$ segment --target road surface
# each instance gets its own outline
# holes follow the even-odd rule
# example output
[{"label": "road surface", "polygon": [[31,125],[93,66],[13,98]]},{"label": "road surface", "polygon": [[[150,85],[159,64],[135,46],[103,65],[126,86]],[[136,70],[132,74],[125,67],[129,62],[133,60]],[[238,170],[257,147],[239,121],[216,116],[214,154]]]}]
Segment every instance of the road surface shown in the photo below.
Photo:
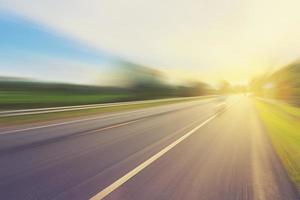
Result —
[{"label": "road surface", "polygon": [[216,114],[215,101],[211,99],[179,103],[109,115],[64,122],[55,124],[47,124],[21,127],[0,131],[0,199],[11,200],[30,200],[63,199],[82,200],[86,199],[131,200],[170,200],[184,199],[193,200],[241,200],[245,199],[270,200],[294,200],[298,198],[295,188],[288,177],[273,149],[251,101],[248,97],[240,96],[227,98],[228,110]]}]

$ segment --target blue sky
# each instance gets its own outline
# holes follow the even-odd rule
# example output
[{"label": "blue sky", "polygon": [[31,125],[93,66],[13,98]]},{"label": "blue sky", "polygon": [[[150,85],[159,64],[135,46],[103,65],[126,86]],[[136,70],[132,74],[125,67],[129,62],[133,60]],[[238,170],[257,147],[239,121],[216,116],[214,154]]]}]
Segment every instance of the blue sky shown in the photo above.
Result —
[{"label": "blue sky", "polygon": [[[95,72],[101,74],[110,69],[105,69],[113,65],[108,65],[117,60],[117,58],[82,43],[77,40],[68,38],[64,35],[15,15],[1,13],[0,18],[0,76],[23,76],[36,79],[50,81],[89,83],[88,79],[94,77],[83,77],[88,75],[82,74],[82,71],[88,71],[89,67],[91,72],[86,74],[93,74]],[[56,66],[51,66],[54,62]],[[65,73],[61,73],[59,72],[65,71]]]},{"label": "blue sky", "polygon": [[108,55],[103,54],[105,53],[101,53],[97,50],[87,46],[79,43],[78,41],[67,38],[41,26],[16,16],[7,14],[5,15],[1,14],[0,17],[0,40],[1,46],[0,46],[2,53],[8,51],[25,51],[29,53],[36,53],[45,54],[56,57],[81,60],[93,63],[100,63],[104,60],[113,59]]}]

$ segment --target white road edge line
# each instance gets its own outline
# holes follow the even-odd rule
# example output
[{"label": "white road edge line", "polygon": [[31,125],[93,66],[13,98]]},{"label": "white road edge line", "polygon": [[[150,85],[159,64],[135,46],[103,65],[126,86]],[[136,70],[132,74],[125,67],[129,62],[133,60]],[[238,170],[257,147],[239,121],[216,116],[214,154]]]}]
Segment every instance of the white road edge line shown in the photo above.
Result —
[{"label": "white road edge line", "polygon": [[196,101],[199,97],[199,100],[208,98],[212,98],[216,95],[208,95],[204,97],[206,98],[202,98],[198,96],[196,97],[189,97],[175,98],[159,99],[149,100],[137,101],[121,102],[113,103],[93,104],[84,105],[70,106],[54,107],[44,108],[30,109],[12,110],[4,111],[0,111],[0,117],[20,116],[27,115],[39,114],[50,113],[81,110],[90,109],[102,108],[120,106],[132,105],[141,104],[145,104],[159,102],[173,101],[182,100],[191,100],[196,99]]},{"label": "white road edge line", "polygon": [[[148,111],[146,110],[132,110],[134,111],[129,111],[125,112],[117,113],[110,114],[93,117],[80,119],[76,120],[67,121],[65,122],[55,123],[43,125],[31,127],[18,129],[9,130],[0,132],[0,135],[3,135],[13,133],[21,132],[26,131],[39,129],[52,127],[71,124],[82,122],[95,120],[100,119],[107,118],[107,119],[115,117],[122,117],[122,115],[125,115],[137,113],[144,113]],[[206,99],[203,101],[206,102]],[[149,107],[152,108],[154,107]]]},{"label": "white road edge line", "polygon": [[118,113],[114,114],[104,115],[93,117],[81,119],[68,121],[59,123],[56,123],[43,125],[31,127],[19,129],[15,129],[6,131],[0,132],[0,136],[1,135],[12,133],[21,132],[31,130],[46,128],[58,126],[72,124],[82,122],[89,121],[106,118],[109,119],[114,117],[118,117],[118,119],[121,115],[125,115],[137,113],[139,112],[143,113],[146,111],[136,110],[134,111],[122,113]]},{"label": "white road edge line", "polygon": [[196,127],[191,130],[181,137],[172,143],[144,162],[120,178],[97,194],[91,198],[89,199],[92,200],[100,200],[104,198],[108,195],[126,182],[141,171],[166,153],[173,148],[178,144],[187,138],[216,117],[217,117],[219,113],[217,113],[206,120]]}]

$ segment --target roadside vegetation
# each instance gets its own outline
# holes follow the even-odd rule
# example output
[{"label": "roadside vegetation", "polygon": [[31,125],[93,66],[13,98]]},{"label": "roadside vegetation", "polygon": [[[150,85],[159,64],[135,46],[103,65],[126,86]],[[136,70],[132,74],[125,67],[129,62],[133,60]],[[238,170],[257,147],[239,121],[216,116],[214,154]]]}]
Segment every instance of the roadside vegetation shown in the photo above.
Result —
[{"label": "roadside vegetation", "polygon": [[[7,110],[36,108],[67,106],[89,104],[108,103],[130,101],[181,97],[188,97],[230,93],[245,92],[245,88],[241,86],[232,86],[226,81],[221,81],[218,87],[212,86],[204,82],[198,80],[181,82],[177,84],[170,84],[164,74],[158,70],[128,62],[119,62],[120,66],[116,73],[111,75],[115,80],[114,84],[110,86],[96,85],[82,85],[66,83],[60,83],[46,82],[23,78],[9,77],[0,77],[0,110]],[[100,73],[99,79],[103,78]]]},{"label": "roadside vegetation", "polygon": [[295,184],[300,193],[300,61],[297,61],[281,68],[278,70],[253,79],[249,86],[250,91],[256,96],[258,97],[255,102],[258,112],[268,131],[273,145],[276,151],[287,171],[291,179]]},{"label": "roadside vegetation", "polygon": [[275,103],[276,102],[271,103],[265,102],[259,100],[255,100],[256,106],[258,110],[259,114],[267,129],[273,145],[275,150],[280,158],[288,173],[291,179],[295,184],[300,193],[300,108],[290,105],[286,103],[279,102]]},{"label": "roadside vegetation", "polygon": [[30,80],[25,81],[21,80],[14,79],[13,81],[2,80],[2,82],[0,78],[0,110],[20,109],[25,108],[34,108],[47,107],[62,106],[75,105],[90,104],[112,102],[122,101],[126,101],[131,99],[133,95],[127,90],[119,88],[107,87],[89,86],[70,84],[53,83],[37,82]]},{"label": "roadside vegetation", "polygon": [[159,75],[154,73],[149,69],[147,69],[137,75],[129,75],[126,77],[130,77],[130,81],[128,80],[118,86],[110,86],[112,87],[85,85],[68,84],[56,83],[38,82],[31,80],[19,80],[15,78],[11,80],[4,79],[0,77],[0,110],[8,110],[34,108],[56,107],[63,106],[80,105],[89,104],[108,103],[129,101],[144,100],[169,98],[182,97],[202,96],[214,94],[215,90],[206,83],[199,82],[195,82],[184,85],[171,85],[164,83],[162,79]]},{"label": "roadside vegetation", "polygon": [[279,70],[265,74],[259,77],[254,78],[250,83],[249,88],[251,92],[258,96],[266,98],[278,99],[299,107],[300,105],[300,61],[297,61],[281,68]]}]

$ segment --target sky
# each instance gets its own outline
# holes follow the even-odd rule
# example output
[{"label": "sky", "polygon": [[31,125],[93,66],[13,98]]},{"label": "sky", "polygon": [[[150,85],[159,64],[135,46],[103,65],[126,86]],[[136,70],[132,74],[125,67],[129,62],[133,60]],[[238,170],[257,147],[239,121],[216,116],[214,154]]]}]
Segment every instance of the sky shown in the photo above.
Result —
[{"label": "sky", "polygon": [[108,78],[116,60],[122,59],[159,69],[167,75],[171,80],[200,80],[208,82],[215,82],[224,78],[235,83],[245,83],[254,76],[277,68],[299,58],[300,50],[300,0],[294,0],[154,0],[9,0],[0,0],[0,75],[24,76],[48,80],[93,84],[94,83],[104,84],[109,82]]}]

